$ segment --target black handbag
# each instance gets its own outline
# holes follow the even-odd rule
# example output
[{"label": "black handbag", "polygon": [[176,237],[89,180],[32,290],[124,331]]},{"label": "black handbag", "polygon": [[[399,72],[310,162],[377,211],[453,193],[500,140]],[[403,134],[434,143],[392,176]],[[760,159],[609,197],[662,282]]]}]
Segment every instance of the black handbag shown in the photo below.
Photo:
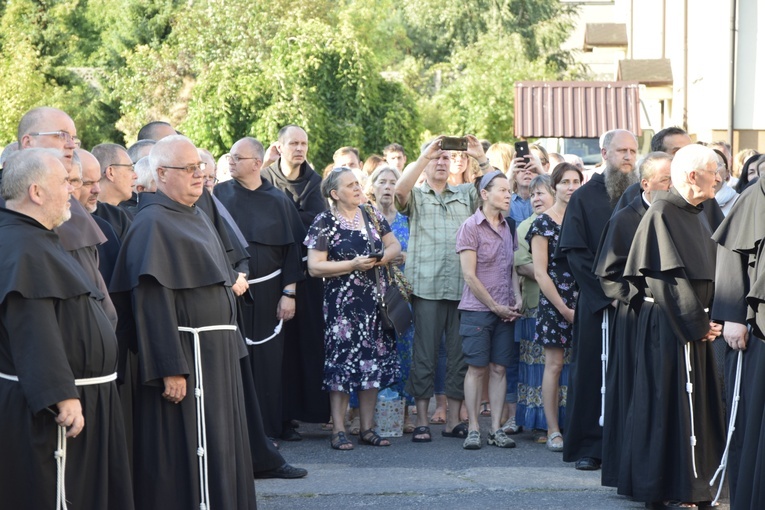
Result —
[{"label": "black handbag", "polygon": [[[374,271],[376,283],[376,291],[378,299],[378,308],[382,325],[384,330],[394,331],[398,335],[402,335],[408,330],[412,323],[413,319],[412,312],[407,299],[392,277],[389,264],[383,268],[381,267],[373,267]],[[362,206],[362,213],[364,220],[370,246],[374,253],[373,239],[369,223],[369,214],[366,208]],[[380,274],[384,269],[388,274],[388,285],[384,295],[381,293]]]}]

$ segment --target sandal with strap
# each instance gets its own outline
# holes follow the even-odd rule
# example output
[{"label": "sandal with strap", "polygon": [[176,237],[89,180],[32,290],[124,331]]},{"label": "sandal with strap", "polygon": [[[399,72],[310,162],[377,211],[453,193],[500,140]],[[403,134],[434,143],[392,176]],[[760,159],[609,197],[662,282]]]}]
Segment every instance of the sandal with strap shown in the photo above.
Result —
[{"label": "sandal with strap", "polygon": [[343,431],[341,431],[332,435],[331,440],[331,447],[336,450],[346,451],[347,450],[351,450],[354,448],[353,443],[349,440]]},{"label": "sandal with strap", "polygon": [[[554,452],[562,452],[564,447],[563,437],[560,432],[554,432],[548,436],[546,443],[547,449]],[[559,438],[562,439],[558,442],[554,442],[554,440]]]},{"label": "sandal with strap", "polygon": [[473,431],[469,431],[463,443],[463,449],[470,450],[477,450],[481,448],[481,439],[480,432],[476,430],[471,430]]},{"label": "sandal with strap", "polygon": [[516,444],[514,440],[507,436],[505,432],[500,428],[494,433],[488,433],[487,444],[492,445],[502,448],[515,448]]},{"label": "sandal with strap", "polygon": [[390,446],[390,442],[386,439],[380,436],[372,429],[368,429],[368,430],[361,432],[359,436],[359,444],[363,445],[364,444],[374,446]]}]

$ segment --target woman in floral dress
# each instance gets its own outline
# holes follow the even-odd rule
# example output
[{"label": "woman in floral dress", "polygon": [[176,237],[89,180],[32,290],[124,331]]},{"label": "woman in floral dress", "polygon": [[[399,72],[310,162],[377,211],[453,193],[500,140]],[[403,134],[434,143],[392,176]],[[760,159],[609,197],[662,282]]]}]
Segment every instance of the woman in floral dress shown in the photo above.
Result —
[{"label": "woman in floral dress", "polygon": [[568,163],[560,163],[553,171],[551,176],[555,195],[555,202],[552,207],[537,217],[532,224],[527,235],[534,265],[534,274],[541,292],[540,296],[535,335],[535,343],[541,344],[545,351],[545,369],[542,384],[542,397],[548,429],[547,448],[553,451],[563,451],[563,438],[560,432],[558,416],[559,400],[559,379],[564,359],[564,348],[571,346],[574,312],[578,290],[574,278],[565,261],[553,258],[560,234],[561,226],[571,194],[582,185],[582,173],[578,168]]},{"label": "woman in floral dress", "polygon": [[[377,306],[377,290],[374,272],[400,255],[400,246],[384,218],[376,209],[368,208],[377,218],[377,222],[369,221],[373,239],[368,237],[363,210],[359,207],[365,200],[361,187],[353,172],[346,167],[335,168],[322,183],[322,193],[333,204],[330,209],[318,215],[309,230],[304,243],[308,248],[308,270],[313,277],[324,277],[325,361],[323,388],[329,392],[333,422],[332,447],[339,450],[348,450],[354,447],[345,434],[345,415],[351,389],[359,395],[361,428],[359,443],[387,447],[390,443],[373,431],[375,406],[378,390],[391,385],[399,378],[398,361],[394,334],[383,330]],[[369,255],[383,252],[381,260]],[[385,286],[384,274],[380,271],[380,283]],[[380,232],[375,229],[375,223],[380,224]]]}]

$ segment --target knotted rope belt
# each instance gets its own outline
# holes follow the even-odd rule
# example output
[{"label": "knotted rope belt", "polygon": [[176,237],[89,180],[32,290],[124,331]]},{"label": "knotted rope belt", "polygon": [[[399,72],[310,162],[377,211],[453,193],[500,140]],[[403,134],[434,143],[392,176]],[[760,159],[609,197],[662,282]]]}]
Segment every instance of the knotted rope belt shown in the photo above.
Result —
[{"label": "knotted rope belt", "polygon": [[177,331],[193,333],[195,380],[195,388],[194,392],[196,403],[197,454],[199,463],[200,493],[200,510],[210,510],[209,495],[209,479],[208,472],[205,410],[202,367],[200,348],[200,333],[214,331],[237,331],[237,325],[213,325],[196,328],[179,326]]},{"label": "knotted rope belt", "polygon": [[[57,487],[56,510],[68,510],[66,499],[65,482],[66,454],[66,428],[63,426],[57,426],[57,446],[54,452],[57,468]],[[74,380],[75,386],[85,386],[103,384],[117,380],[117,372],[108,375],[96,377],[76,379]],[[0,372],[0,379],[18,382],[19,380],[18,376],[6,374]]]},{"label": "knotted rope belt", "polygon": [[[266,338],[258,341],[254,341],[250,339],[245,337],[245,341],[248,346],[260,345],[266,343],[276,337],[281,331],[283,325],[283,321],[281,318],[279,322],[274,329],[273,334]],[[248,280],[248,284],[255,285],[272,279],[278,276],[282,273],[282,269],[277,269],[277,270],[265,276],[257,278],[250,280]]]},{"label": "knotted rope belt", "polygon": [[[695,447],[696,449],[697,439],[695,433],[695,427],[693,401],[693,385],[690,381],[691,363],[691,342],[687,342],[684,346],[684,360],[686,376],[686,390],[688,397],[690,416],[690,440],[693,472],[695,478],[698,478],[696,464]],[[653,303],[655,302],[654,298],[645,296],[644,301]],[[704,312],[708,313],[709,309],[704,307]]]}]

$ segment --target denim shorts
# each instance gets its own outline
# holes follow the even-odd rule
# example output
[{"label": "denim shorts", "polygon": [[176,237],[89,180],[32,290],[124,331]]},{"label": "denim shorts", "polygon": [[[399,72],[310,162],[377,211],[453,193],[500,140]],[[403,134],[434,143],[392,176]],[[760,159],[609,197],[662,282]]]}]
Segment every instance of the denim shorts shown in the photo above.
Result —
[{"label": "denim shorts", "polygon": [[511,364],[512,352],[512,344],[514,340],[514,322],[503,322],[497,315],[491,312],[473,311],[460,310],[460,334],[462,338],[462,347],[464,359],[467,364],[478,367],[484,367],[491,363],[506,367]]}]

